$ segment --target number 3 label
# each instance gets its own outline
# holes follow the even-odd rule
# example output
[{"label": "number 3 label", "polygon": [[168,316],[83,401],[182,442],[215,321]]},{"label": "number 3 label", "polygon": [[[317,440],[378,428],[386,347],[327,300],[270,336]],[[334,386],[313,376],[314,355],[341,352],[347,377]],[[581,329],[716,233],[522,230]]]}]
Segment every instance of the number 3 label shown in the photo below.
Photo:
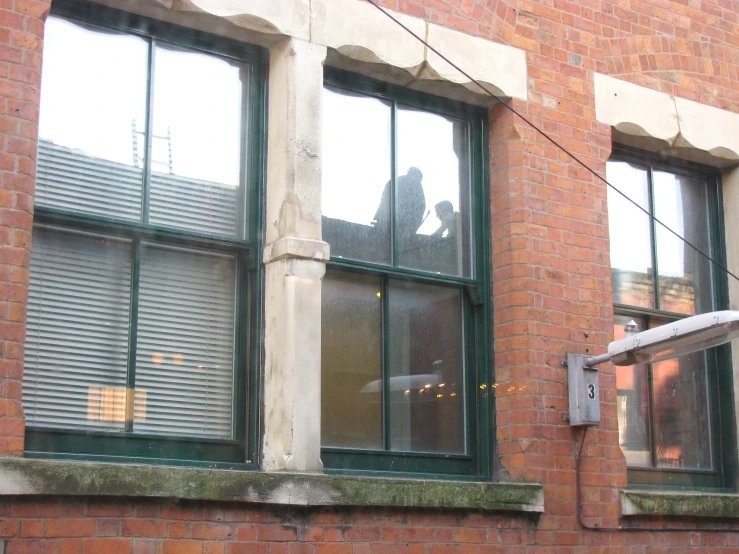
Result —
[{"label": "number 3 label", "polygon": [[592,384],[588,384],[587,386],[587,390],[588,398],[590,399],[594,399],[595,397],[595,392],[594,385]]}]

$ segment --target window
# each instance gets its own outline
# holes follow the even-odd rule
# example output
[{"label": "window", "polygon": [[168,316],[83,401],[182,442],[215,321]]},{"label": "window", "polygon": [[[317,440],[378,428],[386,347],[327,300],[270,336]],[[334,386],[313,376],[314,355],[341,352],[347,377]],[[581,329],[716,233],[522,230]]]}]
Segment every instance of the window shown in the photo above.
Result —
[{"label": "window", "polygon": [[484,170],[485,110],[327,69],[324,94],[322,213],[324,239],[331,244],[331,257],[323,284],[322,315],[322,458],[326,469],[470,475],[489,475],[488,321],[489,272]]},{"label": "window", "polygon": [[[617,188],[649,212],[650,217],[613,190],[608,191],[611,256],[615,318],[615,339],[692,315],[726,308],[725,278],[711,263],[653,220],[654,216],[698,248],[720,262],[723,258],[718,175],[713,169],[684,164],[656,162],[630,151],[617,150],[607,166],[607,179]],[[724,461],[733,442],[733,418],[731,414],[731,369],[726,348],[719,348],[649,365],[645,364],[616,368],[619,440],[628,464],[630,483],[726,487],[730,483]]]},{"label": "window", "polygon": [[240,463],[254,460],[255,432],[246,419],[256,419],[256,402],[246,402],[251,370],[256,362],[258,314],[260,281],[251,261],[258,259],[259,181],[263,57],[262,51],[103,8],[57,3],[46,25],[38,155],[35,224],[33,236],[23,399],[27,423],[26,450],[33,455],[104,455]]}]

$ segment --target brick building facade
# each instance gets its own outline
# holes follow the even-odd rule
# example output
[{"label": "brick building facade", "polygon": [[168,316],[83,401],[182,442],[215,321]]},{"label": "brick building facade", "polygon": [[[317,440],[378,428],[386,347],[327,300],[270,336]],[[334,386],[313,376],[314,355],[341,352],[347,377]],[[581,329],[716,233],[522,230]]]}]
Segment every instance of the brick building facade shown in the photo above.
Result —
[{"label": "brick building facade", "polygon": [[[582,520],[578,520],[577,456],[583,431],[569,427],[566,353],[601,354],[613,337],[614,315],[609,248],[609,198],[606,185],[525,122],[483,94],[371,6],[359,0],[289,0],[234,3],[105,0],[109,8],[263,48],[268,84],[262,154],[265,168],[256,193],[264,195],[264,224],[257,229],[258,260],[257,347],[249,400],[247,468],[145,464],[94,454],[81,461],[28,450],[23,401],[24,354],[33,236],[45,24],[51,5],[39,0],[0,1],[0,441],[0,536],[6,553],[111,553],[470,554],[534,552],[739,552],[739,500],[734,473],[736,433],[731,381],[720,381],[720,424],[713,427],[723,479],[719,486],[629,486],[632,474],[619,444],[617,369],[607,364],[600,369],[601,423],[587,432],[581,463]],[[480,254],[491,266],[489,314],[490,371],[473,381],[479,406],[472,418],[488,418],[475,442],[490,457],[462,481],[404,471],[399,480],[382,473],[325,474],[320,462],[321,281],[330,252],[321,231],[321,91],[324,64],[486,109],[485,186],[489,203],[488,255]],[[739,250],[733,238],[739,206],[739,10],[737,0],[550,0],[384,0],[381,4],[467,71],[602,176],[618,144],[657,160],[686,160],[717,171],[723,203],[718,210],[728,268],[739,269]],[[728,296],[716,308],[734,307],[739,289],[729,281],[721,285]],[[92,12],[98,4],[78,4]]]}]

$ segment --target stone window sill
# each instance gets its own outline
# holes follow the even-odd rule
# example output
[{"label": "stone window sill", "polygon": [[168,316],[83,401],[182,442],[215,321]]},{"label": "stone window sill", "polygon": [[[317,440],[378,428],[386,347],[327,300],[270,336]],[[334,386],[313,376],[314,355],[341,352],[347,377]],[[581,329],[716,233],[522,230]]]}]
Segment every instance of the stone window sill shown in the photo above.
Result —
[{"label": "stone window sill", "polygon": [[620,496],[621,504],[621,511],[623,516],[661,516],[684,517],[735,518],[739,518],[739,494],[689,492],[625,490],[621,490]]},{"label": "stone window sill", "polygon": [[19,457],[0,457],[0,496],[52,495],[57,496],[102,496],[168,498],[307,506],[370,506],[469,509],[496,511],[543,513],[543,488],[540,484],[520,483],[492,483],[418,480],[297,473],[275,473],[107,463],[27,459]]}]

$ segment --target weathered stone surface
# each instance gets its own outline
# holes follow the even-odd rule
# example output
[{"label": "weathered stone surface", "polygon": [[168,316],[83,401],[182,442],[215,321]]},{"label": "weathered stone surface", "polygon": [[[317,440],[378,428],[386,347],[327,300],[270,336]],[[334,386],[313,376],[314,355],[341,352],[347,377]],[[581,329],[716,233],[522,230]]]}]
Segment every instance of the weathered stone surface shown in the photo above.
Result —
[{"label": "weathered stone surface", "polygon": [[321,241],[321,139],[320,135],[323,80],[323,64],[327,48],[296,39],[286,39],[272,49],[270,54],[268,146],[266,202],[265,301],[264,431],[262,450],[262,468],[268,471],[321,471],[320,450],[321,377],[320,354],[321,281],[329,255],[328,243]]},{"label": "weathered stone surface", "polygon": [[[527,101],[527,69],[525,52],[507,45],[497,43],[434,24],[428,24],[427,39],[430,46],[445,56],[473,79],[481,83],[489,91],[499,96],[516,98]],[[429,49],[426,58],[428,66],[419,78],[423,80],[442,81],[460,84],[475,94],[486,95],[479,86],[435,53]]]},{"label": "weathered stone surface", "polygon": [[[707,153],[716,160],[739,160],[739,115],[731,112],[696,102],[676,97],[623,80],[596,73],[594,77],[596,120],[610,125],[625,136],[650,138],[659,141],[661,148],[670,148],[695,150]],[[708,164],[715,160],[703,159]]]},{"label": "weathered stone surface", "polygon": [[693,492],[665,492],[621,490],[621,508],[623,516],[669,516],[739,518],[739,494],[712,494]]},{"label": "weathered stone surface", "polygon": [[543,511],[543,488],[539,484],[409,480],[298,473],[270,473],[157,466],[54,461],[6,457],[0,459],[0,495],[13,496],[41,495],[72,496],[160,497],[199,500],[228,501],[306,506],[332,506],[439,507],[459,509],[477,509],[489,511],[518,511],[538,513]]}]

